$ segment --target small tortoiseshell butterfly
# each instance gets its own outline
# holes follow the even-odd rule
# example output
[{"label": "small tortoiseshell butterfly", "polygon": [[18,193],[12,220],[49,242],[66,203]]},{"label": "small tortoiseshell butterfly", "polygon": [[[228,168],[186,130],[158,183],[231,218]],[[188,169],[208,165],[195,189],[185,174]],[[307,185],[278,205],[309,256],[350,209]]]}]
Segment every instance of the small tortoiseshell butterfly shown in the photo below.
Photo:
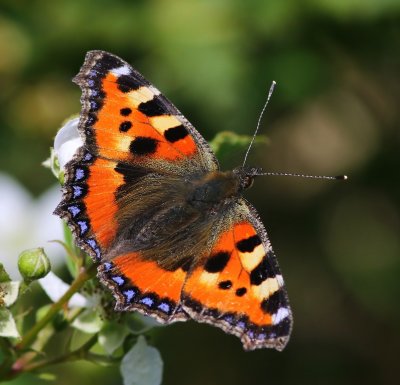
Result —
[{"label": "small tortoiseshell butterfly", "polygon": [[169,100],[165,97],[139,73],[119,57],[103,51],[92,51],[87,53],[84,65],[74,80],[82,89],[82,110],[78,128],[84,140],[84,145],[67,165],[63,198],[55,213],[66,220],[73,231],[77,244],[99,263],[99,278],[115,295],[117,310],[136,311],[155,318],[163,324],[192,319],[214,325],[240,338],[246,350],[268,347],[282,350],[288,341],[292,326],[292,317],[282,276],[264,227],[256,211],[241,195],[242,191],[250,187],[259,169],[239,167],[231,171],[221,172],[217,159],[206,141]]}]

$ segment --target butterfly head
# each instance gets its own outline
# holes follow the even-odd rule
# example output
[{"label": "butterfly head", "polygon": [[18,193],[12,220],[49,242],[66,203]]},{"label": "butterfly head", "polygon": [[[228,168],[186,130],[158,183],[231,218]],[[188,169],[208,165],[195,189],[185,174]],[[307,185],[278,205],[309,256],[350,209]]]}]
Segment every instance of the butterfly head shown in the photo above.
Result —
[{"label": "butterfly head", "polygon": [[262,169],[261,168],[251,167],[246,167],[240,166],[233,170],[233,172],[239,180],[239,187],[240,191],[242,191],[249,188],[253,185],[255,176],[263,174],[262,173]]}]

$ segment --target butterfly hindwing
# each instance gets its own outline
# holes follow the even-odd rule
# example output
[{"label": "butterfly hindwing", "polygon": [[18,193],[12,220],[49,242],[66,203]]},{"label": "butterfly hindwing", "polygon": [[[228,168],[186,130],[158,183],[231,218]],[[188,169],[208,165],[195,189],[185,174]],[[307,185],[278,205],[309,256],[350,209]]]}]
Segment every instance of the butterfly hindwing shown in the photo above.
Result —
[{"label": "butterfly hindwing", "polygon": [[185,267],[181,266],[169,271],[161,268],[155,261],[145,260],[139,251],[118,256],[111,261],[103,263],[100,268],[100,278],[112,291],[117,300],[116,309],[126,311],[136,310],[143,314],[152,316],[162,323],[170,323],[176,321],[186,320],[188,317],[186,313],[182,311],[180,304],[181,290],[187,274]]},{"label": "butterfly hindwing", "polygon": [[210,255],[203,264],[196,267],[190,274],[183,289],[182,300],[184,310],[188,312],[190,316],[200,322],[206,322],[220,327],[226,332],[238,336],[247,350],[264,347],[271,347],[282,350],[286,344],[290,333],[292,320],[291,313],[282,277],[274,254],[262,224],[258,219],[254,209],[250,208],[247,218],[237,218],[230,227],[222,232],[214,246]]}]

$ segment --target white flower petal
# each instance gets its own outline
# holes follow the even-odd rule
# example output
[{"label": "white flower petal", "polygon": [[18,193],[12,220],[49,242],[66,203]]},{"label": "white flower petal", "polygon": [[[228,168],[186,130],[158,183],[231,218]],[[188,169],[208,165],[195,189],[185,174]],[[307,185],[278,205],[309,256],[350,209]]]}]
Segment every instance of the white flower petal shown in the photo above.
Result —
[{"label": "white flower petal", "polygon": [[29,248],[27,240],[30,236],[33,226],[31,222],[32,217],[31,212],[31,208],[34,202],[28,192],[13,178],[4,174],[0,173],[0,260],[3,264],[7,272],[13,280],[18,279],[19,275],[17,267],[17,257],[20,251]]},{"label": "white flower petal", "polygon": [[54,150],[58,158],[59,164],[62,169],[72,158],[77,151],[83,144],[82,139],[79,134],[78,129],[79,118],[75,118],[68,121],[58,132],[55,138],[54,143]]},{"label": "white flower petal", "polygon": [[65,251],[59,244],[51,241],[56,240],[61,240],[64,238],[62,224],[59,218],[52,214],[55,208],[61,200],[61,193],[59,185],[54,185],[43,193],[37,200],[35,200],[32,209],[32,215],[34,222],[34,226],[31,227],[31,237],[35,240],[30,242],[32,247],[39,245],[45,248],[46,253],[51,261],[52,266],[59,266],[65,263]]},{"label": "white flower petal", "polygon": [[[53,302],[57,302],[64,294],[68,290],[70,286],[63,281],[52,272],[49,272],[47,276],[39,280],[41,286],[48,296]],[[91,305],[87,299],[82,295],[76,292],[71,298],[68,303],[68,307],[72,308],[75,307],[88,307]]]},{"label": "white flower petal", "polygon": [[17,338],[20,336],[16,326],[16,324],[13,317],[11,313],[8,309],[3,308],[1,309],[0,310],[0,337],[8,337]]},{"label": "white flower petal", "polygon": [[20,281],[9,281],[11,282],[6,282],[0,283],[0,298],[4,303],[5,307],[11,306],[17,299],[19,292]]}]

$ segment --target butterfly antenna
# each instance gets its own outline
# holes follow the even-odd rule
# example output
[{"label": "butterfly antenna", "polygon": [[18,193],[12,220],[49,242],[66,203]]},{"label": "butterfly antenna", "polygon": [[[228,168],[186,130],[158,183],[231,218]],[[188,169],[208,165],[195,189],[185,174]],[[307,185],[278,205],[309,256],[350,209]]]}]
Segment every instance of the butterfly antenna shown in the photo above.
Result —
[{"label": "butterfly antenna", "polygon": [[272,81],[272,83],[270,87],[267,99],[263,107],[259,117],[255,132],[250,143],[246,153],[244,159],[242,167],[244,167],[249,153],[254,141],[257,134],[260,126],[261,120],[268,104],[275,87],[276,83],[275,81]]},{"label": "butterfly antenna", "polygon": [[333,176],[311,175],[303,174],[290,173],[276,172],[267,172],[265,173],[257,173],[257,175],[266,176],[286,176],[297,177],[315,179],[340,180],[346,180],[349,178],[345,175]]}]

